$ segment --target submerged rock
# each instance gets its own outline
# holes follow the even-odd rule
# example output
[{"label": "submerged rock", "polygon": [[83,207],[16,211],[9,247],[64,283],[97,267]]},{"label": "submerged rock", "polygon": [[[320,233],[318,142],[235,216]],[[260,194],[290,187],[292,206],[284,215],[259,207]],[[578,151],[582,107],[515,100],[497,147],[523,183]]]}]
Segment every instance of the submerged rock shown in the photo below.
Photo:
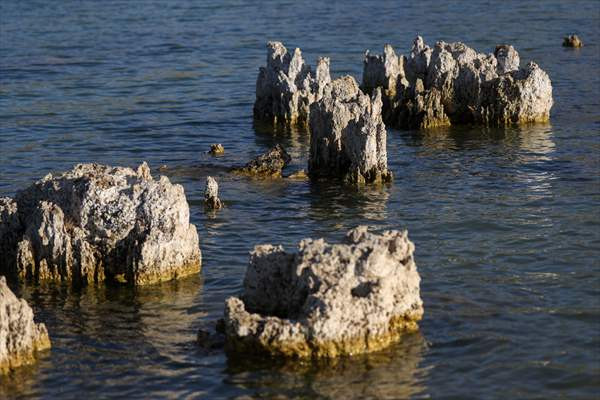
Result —
[{"label": "submerged rock", "polygon": [[397,56],[391,46],[386,45],[382,56],[372,56],[367,52],[364,60],[362,89],[371,94],[377,88],[382,88],[384,121],[389,125],[402,128],[419,128],[423,129],[463,123],[474,123],[486,125],[505,125],[547,121],[553,104],[551,83],[548,75],[534,63],[530,63],[524,68],[519,68],[520,60],[517,51],[510,45],[497,46],[493,55],[479,53],[460,42],[452,43],[438,42],[433,49],[427,46],[421,37],[416,37],[409,57]]},{"label": "submerged rock", "polygon": [[182,185],[172,185],[168,178],[163,176],[158,180],[153,179],[147,164],[143,163],[137,169],[91,164],[78,164],[70,171],[55,176],[50,174],[23,191],[18,192],[14,200],[6,198],[0,200],[0,248],[4,251],[0,264],[0,273],[15,275],[23,279],[72,281],[75,285],[111,279],[141,285],[167,280],[200,271],[201,258],[196,227],[189,223],[189,209]]},{"label": "submerged rock", "polygon": [[413,259],[414,244],[408,240],[407,232],[387,231],[380,235],[370,233],[365,226],[350,230],[342,244],[331,245],[322,240],[306,239],[300,242],[297,254],[287,253],[281,246],[257,245],[252,253],[244,281],[244,292],[240,298],[234,297],[227,298],[224,318],[228,349],[241,352],[255,351],[274,355],[306,358],[330,357],[375,351],[399,340],[403,332],[418,330],[417,321],[422,318],[423,309],[419,291],[420,278]]},{"label": "submerged rock", "polygon": [[300,49],[296,48],[292,56],[281,42],[267,42],[267,66],[260,68],[256,85],[256,100],[254,106],[254,115],[256,119],[276,124],[289,125],[294,124],[308,124],[310,105],[321,98],[324,87],[330,81],[329,66],[329,58],[319,58],[317,64],[315,73],[304,61]]},{"label": "submerged rock", "polygon": [[309,176],[316,178],[323,176],[339,176],[352,183],[390,182],[393,176],[387,168],[386,132],[381,113],[382,109],[381,90],[376,90],[372,98],[362,93],[356,81],[350,75],[333,80],[325,89],[322,99],[311,106],[310,127],[311,132],[308,168]]},{"label": "submerged rock", "polygon": [[50,348],[51,345],[47,330],[43,323],[35,324],[33,312],[31,308],[24,299],[19,300],[6,284],[6,278],[0,275],[0,374],[5,373],[14,368],[34,361],[36,352],[42,350]]},{"label": "submerged rock", "polygon": [[219,155],[221,155],[225,153],[225,150],[221,143],[217,143],[219,144],[212,144],[208,153],[214,156]]},{"label": "submerged rock", "polygon": [[206,180],[206,186],[204,198],[204,203],[206,208],[217,210],[223,207],[222,203],[218,196],[218,184],[216,180],[212,177],[208,176]]},{"label": "submerged rock", "polygon": [[562,46],[567,47],[571,47],[578,48],[583,46],[583,43],[580,38],[576,35],[571,35],[564,37]]},{"label": "submerged rock", "polygon": [[289,155],[281,145],[277,144],[266,152],[252,160],[243,167],[237,167],[232,169],[232,172],[240,174],[258,177],[267,177],[274,178],[282,176],[282,169],[291,161],[291,157]]}]

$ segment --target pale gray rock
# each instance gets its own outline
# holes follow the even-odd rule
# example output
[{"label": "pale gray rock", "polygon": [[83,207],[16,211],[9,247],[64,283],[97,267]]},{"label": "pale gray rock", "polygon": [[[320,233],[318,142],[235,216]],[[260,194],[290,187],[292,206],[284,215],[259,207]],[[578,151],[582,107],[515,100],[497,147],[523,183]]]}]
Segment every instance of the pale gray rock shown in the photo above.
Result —
[{"label": "pale gray rock", "polygon": [[424,313],[419,289],[420,279],[413,257],[414,246],[407,236],[407,232],[387,231],[380,235],[370,233],[365,226],[350,230],[341,244],[328,244],[322,239],[306,239],[300,242],[297,253],[287,253],[281,246],[257,245],[252,253],[244,281],[244,290],[241,297],[227,298],[224,321],[227,345],[230,350],[244,352],[262,352],[274,355],[307,358],[331,357],[376,351],[400,340],[403,332],[418,330],[417,322]]},{"label": "pale gray rock", "polygon": [[[475,123],[487,125],[503,125],[547,121],[553,104],[551,83],[548,75],[535,64],[530,63],[526,68],[520,68],[520,59],[516,50],[511,45],[501,45],[496,47],[494,54],[482,54],[459,42],[453,43],[437,42],[433,49],[426,45],[421,37],[416,37],[409,57],[404,62],[403,56],[397,56],[391,46],[386,45],[383,56],[373,56],[369,54],[365,57],[363,71],[363,88],[370,94],[377,87],[381,87],[384,95],[383,107],[384,123],[395,127],[423,129],[465,123]],[[394,82],[395,90],[389,90]]]},{"label": "pale gray rock", "polygon": [[356,81],[350,76],[344,76],[333,81],[325,87],[322,99],[311,106],[310,127],[311,132],[308,171],[311,178],[340,176],[350,183],[390,182],[393,176],[387,168],[386,131],[382,118],[382,101],[381,90],[377,89],[371,98],[360,90]]},{"label": "pale gray rock", "polygon": [[22,365],[31,363],[35,360],[35,356],[38,351],[50,348],[50,341],[46,327],[43,323],[35,323],[33,312],[31,308],[24,299],[18,299],[7,285],[5,276],[0,276],[0,374],[6,373],[13,369]]},{"label": "pale gray rock", "polygon": [[296,48],[292,56],[281,42],[267,42],[267,62],[266,67],[260,67],[256,85],[256,100],[254,106],[254,115],[256,119],[276,124],[290,125],[295,124],[307,124],[309,119],[310,105],[321,98],[325,85],[330,82],[329,65],[329,58],[319,58],[314,72],[305,64],[300,49]]},{"label": "pale gray rock", "polygon": [[[49,174],[28,188],[17,193],[14,201],[5,199],[0,202],[0,248],[9,249],[9,256],[1,265],[0,273],[14,275],[27,280],[53,279],[81,284],[109,279],[139,285],[167,280],[200,271],[201,257],[196,228],[189,223],[189,209],[182,185],[172,185],[166,176],[154,181],[147,164],[143,163],[137,169],[91,164],[78,164],[70,171],[56,175]],[[12,226],[11,234],[2,233]]]},{"label": "pale gray rock", "polygon": [[218,184],[216,180],[212,177],[208,176],[206,180],[206,185],[204,199],[204,203],[206,208],[217,210],[223,207],[222,203],[218,196]]}]

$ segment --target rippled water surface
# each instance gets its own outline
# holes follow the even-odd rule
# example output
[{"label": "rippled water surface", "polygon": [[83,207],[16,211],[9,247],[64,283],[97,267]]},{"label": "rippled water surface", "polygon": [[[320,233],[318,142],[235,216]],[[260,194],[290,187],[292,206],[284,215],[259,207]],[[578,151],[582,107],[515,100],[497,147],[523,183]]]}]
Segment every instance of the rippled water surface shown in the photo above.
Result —
[{"label": "rippled water surface", "polygon": [[[91,161],[134,166],[145,160],[185,187],[194,224],[198,227],[204,259],[202,274],[177,281],[139,289],[99,286],[76,291],[66,287],[18,288],[50,331],[53,347],[34,365],[0,378],[0,397],[77,398],[84,391],[92,398],[127,397],[280,398],[594,398],[600,393],[600,158],[600,4],[596,1],[521,1],[381,2],[197,1],[5,1],[0,2],[0,195],[9,196],[49,172],[70,169],[74,163]],[[330,56],[333,76],[349,73],[360,79],[364,50],[381,51],[387,41],[406,54],[417,32],[429,42],[462,40],[480,51],[491,52],[496,44],[511,43],[519,50],[523,64],[533,59],[551,75],[555,102],[550,125],[505,129],[457,128],[427,133],[388,130],[388,158],[396,179],[391,187],[354,190],[329,184],[285,180],[264,182],[226,175],[225,168],[244,161],[279,142],[295,157],[290,172],[306,165],[308,136],[303,132],[272,132],[251,122],[257,68],[264,64],[266,40],[282,40],[289,47],[299,46],[311,65],[319,55]],[[196,343],[196,331],[209,328],[222,314],[224,298],[240,291],[250,248],[259,243],[280,243],[290,249],[303,237],[323,237],[335,241],[356,224],[366,224],[377,230],[406,228],[415,243],[426,313],[419,332],[384,352],[325,364],[286,363],[259,359],[229,358],[220,350],[203,350]],[[206,214],[201,205],[206,174],[218,177],[227,207],[217,214]],[[580,51],[561,47],[563,34],[578,33],[586,44]],[[213,142],[222,142],[227,151],[224,157],[210,158],[205,152]]]}]

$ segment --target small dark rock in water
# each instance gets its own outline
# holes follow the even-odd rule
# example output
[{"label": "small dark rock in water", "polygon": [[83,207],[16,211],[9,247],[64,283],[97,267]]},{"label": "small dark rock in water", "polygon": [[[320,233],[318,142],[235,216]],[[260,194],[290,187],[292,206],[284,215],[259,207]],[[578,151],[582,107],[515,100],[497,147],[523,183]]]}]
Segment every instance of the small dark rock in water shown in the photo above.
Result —
[{"label": "small dark rock in water", "polygon": [[578,48],[583,46],[583,43],[580,38],[576,35],[570,35],[565,37],[564,37],[562,46],[563,45],[565,47],[569,47]]},{"label": "small dark rock in water", "polygon": [[265,153],[252,160],[243,167],[233,168],[232,171],[236,173],[260,177],[281,177],[282,170],[292,159],[282,146],[278,144]]},{"label": "small dark rock in water", "polygon": [[214,178],[208,176],[206,182],[205,196],[204,203],[207,208],[216,210],[223,207],[222,203],[218,196],[218,184]]},{"label": "small dark rock in water", "polygon": [[221,155],[225,153],[225,150],[221,143],[217,143],[219,144],[212,144],[208,153],[214,156],[217,155]]}]

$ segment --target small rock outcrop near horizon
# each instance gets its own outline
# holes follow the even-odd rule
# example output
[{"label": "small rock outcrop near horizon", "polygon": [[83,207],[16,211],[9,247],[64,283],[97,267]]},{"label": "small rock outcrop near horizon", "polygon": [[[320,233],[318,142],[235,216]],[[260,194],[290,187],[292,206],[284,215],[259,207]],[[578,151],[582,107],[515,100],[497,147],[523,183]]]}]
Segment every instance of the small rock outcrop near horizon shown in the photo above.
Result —
[{"label": "small rock outcrop near horizon", "polygon": [[46,328],[43,323],[35,323],[33,312],[31,308],[24,299],[18,299],[7,285],[5,276],[0,276],[0,374],[4,374],[17,367],[31,363],[35,360],[35,356],[37,352],[51,347],[49,336]]},{"label": "small rock outcrop near horizon", "polygon": [[290,156],[281,145],[277,144],[265,153],[258,156],[242,167],[235,167],[230,170],[233,172],[239,174],[261,178],[277,178],[282,177],[282,171],[284,167],[288,165],[291,160]]},{"label": "small rock outcrop near horizon", "polygon": [[218,184],[216,180],[209,175],[206,180],[206,185],[204,199],[204,203],[206,208],[216,210],[220,209],[224,206],[218,196]]},{"label": "small rock outcrop near horizon", "polygon": [[350,76],[344,76],[333,81],[325,87],[323,97],[311,106],[310,119],[310,149],[308,167],[309,176],[313,178],[338,176],[350,183],[363,183],[388,182],[392,180],[392,174],[387,168],[386,129],[382,119],[382,101],[381,90],[376,89],[371,98],[362,92],[354,78]]},{"label": "small rock outcrop near horizon", "polygon": [[154,181],[147,164],[143,163],[136,169],[95,164],[78,164],[71,170],[57,175],[49,174],[28,188],[17,193],[14,199],[0,197],[0,246],[3,256],[0,260],[0,274],[15,276],[27,281],[50,280],[69,281],[76,285],[110,280],[139,285],[168,280],[201,271],[201,255],[196,227],[189,222],[189,208],[182,185],[173,185],[165,175]]},{"label": "small rock outcrop near horizon", "polygon": [[383,55],[372,55],[367,51],[364,58],[362,88],[366,93],[371,94],[378,88],[382,89],[384,122],[390,126],[407,129],[425,129],[456,124],[507,125],[548,121],[550,110],[553,104],[551,81],[546,73],[532,61],[525,68],[521,68],[518,52],[510,45],[501,45],[496,47],[494,54],[478,53],[461,42],[451,43],[439,42],[431,49],[420,36],[415,39],[410,57],[398,56],[390,45],[385,45]]},{"label": "small rock outcrop near horizon", "polygon": [[256,85],[256,98],[254,106],[254,117],[258,120],[281,125],[308,124],[310,105],[320,99],[325,85],[330,82],[329,63],[329,58],[318,58],[315,72],[304,62],[300,49],[296,48],[292,56],[281,42],[267,42],[267,63],[265,67],[260,67]]},{"label": "small rock outcrop near horizon", "polygon": [[286,357],[309,358],[335,357],[379,350],[401,339],[403,332],[418,330],[417,322],[422,318],[423,309],[419,286],[420,278],[413,258],[414,244],[408,239],[407,232],[387,231],[380,235],[368,232],[367,227],[362,226],[349,231],[341,244],[328,244],[322,239],[306,239],[301,241],[297,253],[287,253],[281,246],[263,245],[254,247],[245,277],[243,294],[239,297],[231,297],[226,300],[224,324],[227,350],[238,352],[254,352]]},{"label": "small rock outcrop near horizon", "polygon": [[568,47],[579,48],[583,46],[583,41],[576,35],[570,35],[565,37],[564,37],[562,46],[564,47]]}]

